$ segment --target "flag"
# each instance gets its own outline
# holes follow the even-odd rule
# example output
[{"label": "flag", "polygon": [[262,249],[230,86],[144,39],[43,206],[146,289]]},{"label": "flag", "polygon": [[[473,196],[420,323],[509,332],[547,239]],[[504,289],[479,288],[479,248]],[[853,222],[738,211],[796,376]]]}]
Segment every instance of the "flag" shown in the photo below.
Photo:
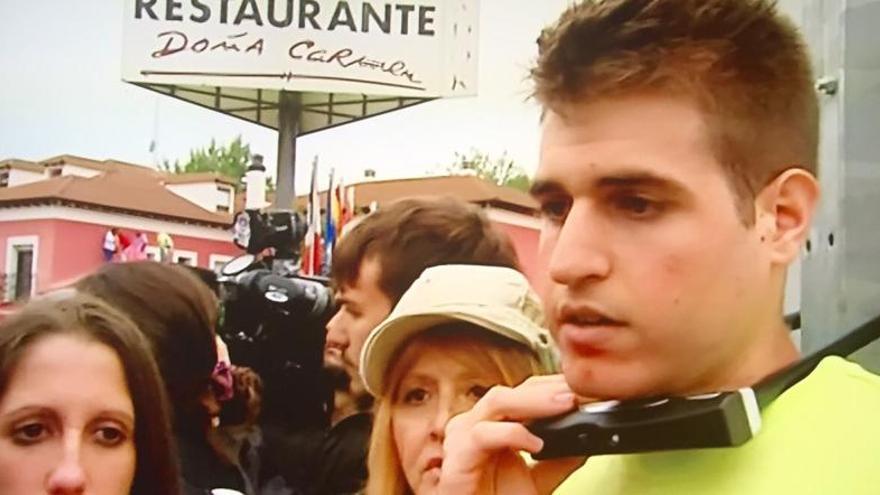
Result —
[{"label": "flag", "polygon": [[343,219],[342,204],[340,200],[342,183],[341,179],[337,182],[333,186],[331,208],[333,221],[335,232],[335,242],[340,238],[343,225]]},{"label": "flag", "polygon": [[340,219],[337,237],[341,237],[344,226],[350,222],[354,215],[354,186],[352,185],[345,187],[340,180],[338,198],[340,205]]},{"label": "flag", "polygon": [[305,275],[315,275],[319,273],[321,269],[322,248],[320,203],[317,188],[317,177],[318,161],[316,156],[312,168],[312,175],[310,192],[307,211],[307,232],[304,242],[303,253],[301,261],[301,272]]},{"label": "flag", "polygon": [[337,220],[338,205],[335,200],[335,182],[334,180],[335,170],[331,169],[327,192],[326,193],[325,230],[324,246],[325,250],[324,257],[325,263],[321,270],[324,275],[328,274],[332,260],[332,253],[336,242],[338,219]]}]

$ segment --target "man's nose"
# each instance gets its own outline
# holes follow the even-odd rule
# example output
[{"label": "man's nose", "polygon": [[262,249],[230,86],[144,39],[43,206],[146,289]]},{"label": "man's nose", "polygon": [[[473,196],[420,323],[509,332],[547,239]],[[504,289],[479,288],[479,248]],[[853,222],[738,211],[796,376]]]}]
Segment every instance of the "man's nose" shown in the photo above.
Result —
[{"label": "man's nose", "polygon": [[568,286],[574,286],[592,280],[600,280],[609,276],[612,266],[611,257],[608,249],[609,233],[605,227],[602,220],[590,204],[575,204],[559,229],[554,242],[550,246],[548,272],[554,282]]},{"label": "man's nose", "polygon": [[342,310],[339,310],[329,321],[326,326],[326,341],[329,342],[340,343],[344,341],[343,322]]},{"label": "man's nose", "polygon": [[63,442],[63,454],[48,476],[46,483],[47,492],[51,495],[80,495],[85,492],[87,476],[82,464],[81,453],[81,442],[78,433],[69,435]]}]

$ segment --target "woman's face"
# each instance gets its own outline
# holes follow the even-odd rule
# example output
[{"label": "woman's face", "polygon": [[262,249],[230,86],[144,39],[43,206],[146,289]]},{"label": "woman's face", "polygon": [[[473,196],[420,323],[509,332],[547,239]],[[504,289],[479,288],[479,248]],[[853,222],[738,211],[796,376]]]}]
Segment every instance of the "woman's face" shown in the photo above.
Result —
[{"label": "woman's face", "polygon": [[74,336],[55,335],[38,340],[26,350],[9,378],[8,387],[0,402],[0,494],[11,495],[53,494],[128,495],[135,474],[136,456],[134,441],[134,410],[120,360],[110,347]]},{"label": "woman's face", "polygon": [[482,355],[457,351],[454,346],[410,346],[397,362],[406,362],[408,352],[417,353],[412,366],[402,377],[393,398],[391,420],[392,433],[403,472],[409,486],[416,495],[435,493],[439,478],[442,461],[442,443],[446,424],[451,417],[470,409],[479,398],[491,387],[503,381],[500,372]]}]

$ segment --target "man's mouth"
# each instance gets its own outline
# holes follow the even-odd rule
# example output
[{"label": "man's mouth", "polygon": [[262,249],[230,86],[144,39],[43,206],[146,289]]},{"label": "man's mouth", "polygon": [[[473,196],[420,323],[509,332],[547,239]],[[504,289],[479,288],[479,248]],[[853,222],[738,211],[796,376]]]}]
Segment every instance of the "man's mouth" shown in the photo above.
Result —
[{"label": "man's mouth", "polygon": [[442,468],[442,457],[433,457],[429,459],[423,471],[429,471],[433,469],[438,469]]},{"label": "man's mouth", "polygon": [[617,318],[611,316],[606,312],[596,307],[589,305],[573,305],[567,304],[561,306],[557,316],[560,343],[578,354],[586,355],[599,354],[605,351],[608,343],[627,323]]},{"label": "man's mouth", "polygon": [[343,351],[339,348],[335,347],[325,347],[323,357],[324,365],[333,368],[337,368],[344,369],[345,365],[344,355]]},{"label": "man's mouth", "polygon": [[562,304],[558,311],[558,320],[562,323],[568,323],[585,326],[618,326],[626,324],[623,321],[612,316],[606,311],[596,306],[588,304],[583,304],[579,305],[573,304]]},{"label": "man's mouth", "polygon": [[344,350],[342,347],[334,345],[326,345],[324,349],[324,353],[325,357],[331,357],[340,360],[343,358]]}]

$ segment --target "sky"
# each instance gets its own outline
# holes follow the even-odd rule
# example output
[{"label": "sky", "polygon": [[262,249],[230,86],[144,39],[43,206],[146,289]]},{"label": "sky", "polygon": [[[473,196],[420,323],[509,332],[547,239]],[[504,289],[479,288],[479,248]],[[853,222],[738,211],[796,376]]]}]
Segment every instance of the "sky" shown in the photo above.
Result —
[{"label": "sky", "polygon": [[[224,144],[239,135],[274,168],[277,152],[277,132],[136,87],[121,80],[123,0],[52,0],[26,1],[0,0],[0,68],[0,159],[13,158],[40,160],[61,154],[73,154],[95,159],[114,159],[147,165],[166,160],[186,160],[191,149],[205,146],[213,139]],[[529,100],[528,68],[536,55],[535,41],[541,28],[555,20],[570,0],[480,0],[479,96],[439,100],[299,138],[297,150],[297,193],[307,190],[309,165],[317,155],[323,176],[332,167],[350,183],[362,177],[364,169],[375,169],[378,179],[420,176],[435,173],[454,161],[456,152],[482,151],[494,157],[505,153],[526,170],[532,173],[537,163],[539,128],[537,106]],[[154,136],[158,144],[155,154],[148,150]]]}]

